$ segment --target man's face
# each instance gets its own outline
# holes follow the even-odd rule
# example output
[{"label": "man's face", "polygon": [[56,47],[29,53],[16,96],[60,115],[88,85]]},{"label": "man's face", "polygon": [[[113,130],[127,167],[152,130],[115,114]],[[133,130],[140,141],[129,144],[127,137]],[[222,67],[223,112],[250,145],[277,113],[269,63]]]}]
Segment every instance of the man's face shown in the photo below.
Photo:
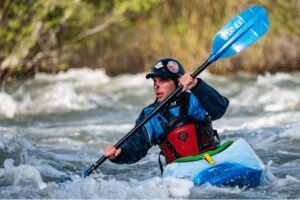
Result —
[{"label": "man's face", "polygon": [[176,86],[173,80],[171,79],[163,79],[159,77],[153,77],[154,85],[154,91],[158,102],[161,102],[169,96],[176,88]]}]

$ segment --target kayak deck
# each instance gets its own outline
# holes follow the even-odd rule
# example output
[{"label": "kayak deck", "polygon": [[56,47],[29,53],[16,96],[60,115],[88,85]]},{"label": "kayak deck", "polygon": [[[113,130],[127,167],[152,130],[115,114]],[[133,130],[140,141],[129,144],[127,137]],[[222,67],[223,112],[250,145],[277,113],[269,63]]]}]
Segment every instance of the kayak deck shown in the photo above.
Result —
[{"label": "kayak deck", "polygon": [[263,163],[256,154],[250,146],[244,139],[240,138],[223,150],[222,151],[212,155],[211,156],[214,162],[212,163],[204,159],[197,160],[193,161],[183,162],[174,162],[167,165],[163,173],[163,177],[171,176],[179,178],[183,178],[192,180],[195,185],[199,185],[207,183],[218,186],[236,186],[248,188],[259,186],[262,182],[264,176],[265,168]]}]

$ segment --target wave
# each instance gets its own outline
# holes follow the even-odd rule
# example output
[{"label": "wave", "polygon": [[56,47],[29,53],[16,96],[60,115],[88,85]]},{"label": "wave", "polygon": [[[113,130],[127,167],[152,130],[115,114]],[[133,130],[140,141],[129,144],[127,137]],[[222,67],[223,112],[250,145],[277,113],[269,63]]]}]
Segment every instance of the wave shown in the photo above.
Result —
[{"label": "wave", "polygon": [[143,98],[148,92],[150,82],[144,80],[144,74],[136,75],[123,75],[113,78],[107,76],[104,70],[100,69],[95,70],[84,68],[82,69],[73,69],[66,72],[61,72],[55,75],[47,74],[38,74],[32,79],[19,84],[18,88],[4,88],[2,92],[0,92],[0,116],[8,118],[13,118],[17,115],[36,115],[42,113],[62,113],[72,111],[88,110],[100,107],[104,107],[108,108],[121,105],[130,109],[131,108],[130,99],[128,103],[121,103],[131,92],[134,97]]},{"label": "wave", "polygon": [[22,186],[26,185],[30,185],[34,187],[37,187],[42,190],[46,188],[47,184],[43,182],[39,170],[34,167],[30,165],[26,164],[22,164],[18,166],[14,166],[14,160],[12,159],[8,159],[4,161],[4,167],[2,170],[0,167],[0,182],[2,186],[15,185],[20,185]]},{"label": "wave", "polygon": [[[115,77],[109,77],[103,69],[94,69],[83,68],[81,69],[73,69],[53,75],[47,74],[38,74],[32,79],[20,84],[14,88],[3,88],[0,94],[0,116],[7,118],[13,118],[17,115],[37,115],[43,113],[63,113],[73,111],[81,111],[102,108],[127,108],[125,109],[141,108],[154,100],[152,89],[152,80],[145,80],[145,74],[130,75],[126,74]],[[269,74],[262,76],[254,76],[244,73],[237,74],[236,76],[218,76],[205,72],[200,77],[218,89],[223,95],[228,96],[231,102],[229,111],[229,115],[255,113],[255,115],[262,112],[281,112],[300,109],[300,88],[298,86],[300,81],[299,74],[294,74],[278,73],[273,75]]]}]

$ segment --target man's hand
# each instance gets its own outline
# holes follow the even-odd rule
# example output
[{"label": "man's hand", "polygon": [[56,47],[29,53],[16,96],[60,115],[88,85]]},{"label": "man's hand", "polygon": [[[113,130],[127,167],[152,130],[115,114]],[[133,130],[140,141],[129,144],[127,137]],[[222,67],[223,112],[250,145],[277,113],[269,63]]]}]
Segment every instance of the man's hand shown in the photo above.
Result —
[{"label": "man's hand", "polygon": [[198,79],[197,78],[193,79],[190,73],[186,72],[188,73],[186,73],[182,76],[180,77],[178,81],[179,81],[179,85],[182,85],[183,87],[183,91],[190,90],[197,85],[198,81]]},{"label": "man's hand", "polygon": [[120,156],[121,150],[121,148],[117,149],[111,144],[110,144],[104,149],[103,156],[107,157],[111,160],[115,159],[119,154]]}]

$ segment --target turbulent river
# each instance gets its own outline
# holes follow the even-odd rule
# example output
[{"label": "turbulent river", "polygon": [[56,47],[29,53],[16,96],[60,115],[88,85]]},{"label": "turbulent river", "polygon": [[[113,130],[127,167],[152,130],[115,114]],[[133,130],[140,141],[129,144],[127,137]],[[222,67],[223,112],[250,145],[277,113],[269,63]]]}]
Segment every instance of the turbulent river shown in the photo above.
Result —
[{"label": "turbulent river", "polygon": [[[157,160],[159,150],[156,146],[151,149],[146,157],[136,164],[128,165],[117,165],[107,161],[102,165],[90,176],[84,179],[80,178],[81,172],[86,169],[100,157],[105,146],[110,143],[115,143],[133,128],[134,123],[142,108],[153,101],[152,81],[144,78],[145,74],[131,75],[123,75],[115,77],[108,77],[103,70],[92,70],[83,68],[53,75],[39,74],[30,80],[2,85],[0,91],[0,198],[12,198],[16,199],[33,198],[62,199],[66,198],[77,199],[93,198],[116,199],[164,199],[181,198],[185,199],[200,198],[281,198],[300,198],[300,150],[299,146],[300,142],[300,74],[279,73],[272,75],[255,76],[243,73],[232,76],[216,76],[204,72],[201,77],[230,99],[230,106],[223,118],[214,122],[214,126],[219,132],[221,140],[243,138],[252,146],[267,168],[264,184],[254,189],[216,187],[208,184],[195,187],[190,181],[171,178],[161,178]],[[65,176],[71,176],[74,181],[61,184],[56,184],[57,180]]]}]

